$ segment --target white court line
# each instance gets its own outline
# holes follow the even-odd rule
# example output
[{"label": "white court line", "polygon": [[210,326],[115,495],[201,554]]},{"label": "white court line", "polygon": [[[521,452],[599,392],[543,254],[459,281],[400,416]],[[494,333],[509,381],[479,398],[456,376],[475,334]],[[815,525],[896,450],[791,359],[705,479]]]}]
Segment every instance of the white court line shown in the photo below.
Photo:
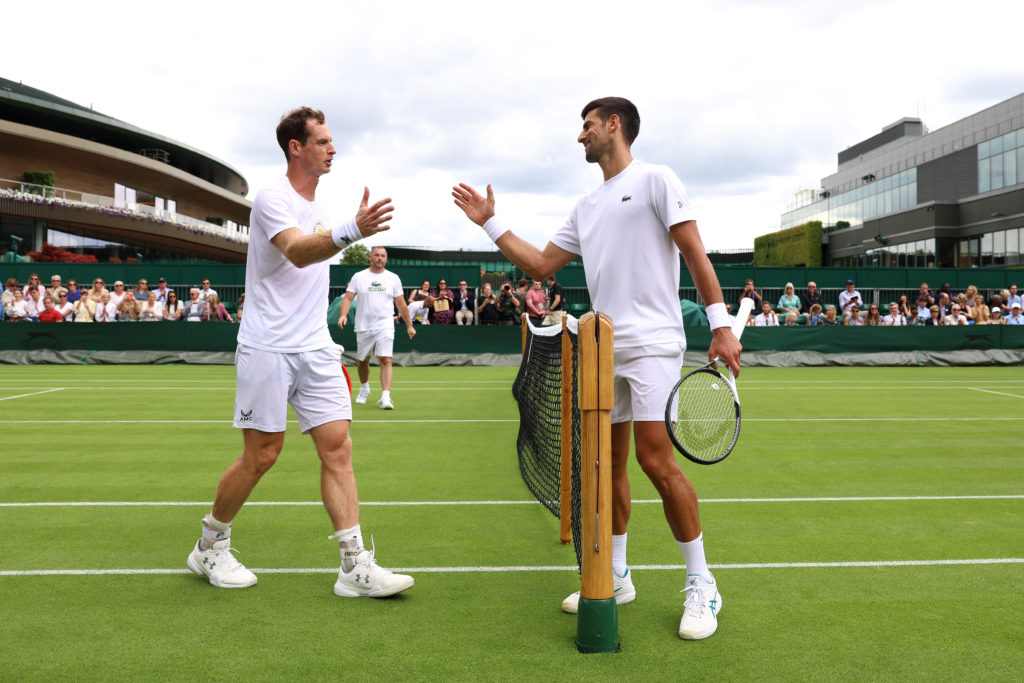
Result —
[{"label": "white court line", "polygon": [[[735,498],[699,499],[699,503],[731,503],[862,502],[981,500],[1013,500],[1024,499],[1024,494],[1002,495],[913,496],[818,497],[764,498]],[[175,507],[208,506],[211,501],[95,501],[53,502],[42,501],[38,502],[10,502],[0,503],[0,508],[73,507]],[[361,501],[360,506],[387,507],[428,506],[482,506],[539,505],[538,500],[482,500],[478,501]],[[322,506],[322,501],[248,501],[245,506]],[[662,504],[660,499],[633,499],[633,504]]]},{"label": "white court line", "polygon": [[999,395],[1018,398],[1024,398],[1024,395],[1004,393],[1005,392],[999,392],[986,389],[982,389],[977,387],[967,387],[971,390],[981,392]]},{"label": "white court line", "polygon": [[31,396],[45,394],[54,392],[64,390],[64,386],[59,388],[54,388],[42,391],[37,391],[32,393],[24,394],[19,395],[0,398],[0,401],[4,401],[9,400]]},{"label": "white court line", "polygon": [[[1008,564],[1024,564],[1024,558],[979,558],[973,559],[908,560],[876,561],[812,562],[729,564],[709,564],[710,569],[734,569],[738,570],[761,569],[893,567],[952,566]],[[160,575],[192,575],[188,569],[115,569],[16,570],[0,570],[0,577],[57,576]],[[394,567],[392,571],[414,573],[501,573],[526,572],[575,572],[579,569],[574,565],[539,565],[535,566],[448,566],[426,567]],[[338,571],[337,567],[322,568],[252,568],[253,572],[259,574],[333,574]],[[631,565],[630,569],[647,570],[667,570],[680,571],[685,569],[685,565]]]}]

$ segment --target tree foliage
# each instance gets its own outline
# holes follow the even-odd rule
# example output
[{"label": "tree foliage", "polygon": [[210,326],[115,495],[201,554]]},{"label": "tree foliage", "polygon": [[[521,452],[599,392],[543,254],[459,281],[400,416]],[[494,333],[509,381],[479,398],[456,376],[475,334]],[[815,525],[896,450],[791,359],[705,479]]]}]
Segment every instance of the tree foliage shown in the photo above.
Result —
[{"label": "tree foliage", "polygon": [[343,252],[341,263],[345,265],[368,265],[370,252],[368,248],[363,245],[357,243],[350,246]]}]

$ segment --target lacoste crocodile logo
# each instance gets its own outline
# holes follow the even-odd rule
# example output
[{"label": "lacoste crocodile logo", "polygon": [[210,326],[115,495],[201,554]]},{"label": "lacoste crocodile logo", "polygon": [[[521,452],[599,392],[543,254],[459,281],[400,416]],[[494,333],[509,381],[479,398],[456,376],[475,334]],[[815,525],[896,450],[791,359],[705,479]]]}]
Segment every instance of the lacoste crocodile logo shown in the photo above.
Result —
[{"label": "lacoste crocodile logo", "polygon": [[622,196],[621,202],[625,203],[626,202],[630,201],[632,199],[631,195],[627,195]]}]

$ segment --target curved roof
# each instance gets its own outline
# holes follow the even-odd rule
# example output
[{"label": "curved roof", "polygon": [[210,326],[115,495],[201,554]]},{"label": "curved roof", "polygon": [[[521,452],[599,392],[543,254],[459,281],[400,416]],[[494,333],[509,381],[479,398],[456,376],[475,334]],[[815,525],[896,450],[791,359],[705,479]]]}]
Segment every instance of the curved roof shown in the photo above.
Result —
[{"label": "curved roof", "polygon": [[0,119],[6,120],[88,140],[152,158],[216,185],[234,194],[244,197],[248,191],[247,181],[239,172],[223,161],[185,144],[145,130],[40,90],[0,77]]}]

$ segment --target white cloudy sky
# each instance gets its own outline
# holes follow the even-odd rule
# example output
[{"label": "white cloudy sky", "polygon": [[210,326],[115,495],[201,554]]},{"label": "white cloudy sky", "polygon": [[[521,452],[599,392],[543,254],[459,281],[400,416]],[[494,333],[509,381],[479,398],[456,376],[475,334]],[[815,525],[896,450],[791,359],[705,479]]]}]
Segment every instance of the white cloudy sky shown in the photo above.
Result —
[{"label": "white cloudy sky", "polygon": [[273,132],[281,113],[302,103],[325,110],[340,153],[333,172],[322,180],[319,192],[341,219],[353,213],[365,183],[375,197],[390,195],[397,205],[392,229],[381,244],[486,249],[491,242],[453,206],[449,190],[456,180],[495,188],[499,214],[521,235],[541,244],[560,226],[576,199],[601,183],[600,169],[585,162],[577,139],[582,105],[597,96],[622,95],[637,103],[643,121],[633,156],[673,166],[687,187],[708,249],[750,248],[754,237],[775,229],[789,197],[835,171],[837,152],[872,135],[903,116],[920,116],[933,130],[1024,91],[1017,1],[867,0],[843,4],[817,0],[568,1],[502,0],[472,3],[388,2],[283,3],[279,2],[58,2],[20,3],[5,8],[0,74],[209,152],[241,171],[254,191],[284,170]]}]

